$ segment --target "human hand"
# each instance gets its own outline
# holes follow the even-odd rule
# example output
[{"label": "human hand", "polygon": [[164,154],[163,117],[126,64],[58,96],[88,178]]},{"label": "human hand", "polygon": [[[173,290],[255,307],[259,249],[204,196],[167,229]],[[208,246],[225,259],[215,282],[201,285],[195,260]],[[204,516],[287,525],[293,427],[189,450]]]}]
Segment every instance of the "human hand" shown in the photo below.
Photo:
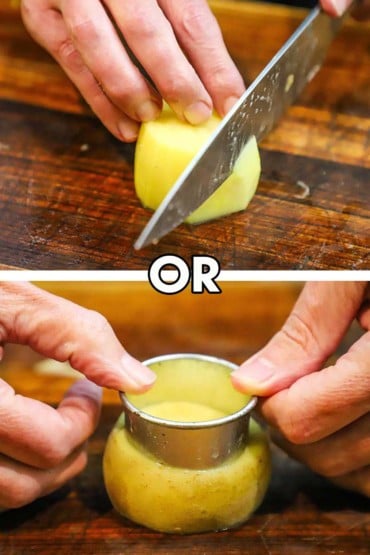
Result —
[{"label": "human hand", "polygon": [[135,392],[145,391],[153,383],[154,374],[125,351],[107,322],[100,314],[85,309],[41,290],[27,283],[0,283],[0,360],[3,354],[3,345],[7,343],[18,343],[28,345],[42,355],[61,361],[69,361],[72,367],[81,372],[88,378],[76,382],[67,393],[57,409],[30,398],[17,395],[10,385],[0,378],[0,508],[5,509],[19,507],[55,490],[82,470],[86,464],[87,458],[85,442],[95,429],[99,418],[101,393],[98,385]]},{"label": "human hand", "polygon": [[[32,37],[54,57],[79,90],[94,112],[114,135],[124,141],[136,141],[140,122],[154,119],[159,115],[163,97],[181,119],[197,125],[210,116],[213,106],[222,117],[244,91],[243,81],[225,47],[219,27],[205,0],[143,0],[139,2],[116,2],[112,0],[92,0],[86,3],[75,0],[22,0],[21,4],[23,20]],[[130,57],[130,50],[154,83],[154,87]]]},{"label": "human hand", "polygon": [[[329,478],[337,484],[370,496],[370,303],[365,299],[367,284],[358,282],[336,283],[307,283],[294,308],[283,327],[264,348],[243,364],[232,375],[233,383],[237,389],[264,397],[259,404],[259,411],[271,428],[273,440],[292,456],[303,462],[316,472]],[[323,368],[326,359],[334,352],[352,321],[356,316],[365,332],[334,365]]]}]

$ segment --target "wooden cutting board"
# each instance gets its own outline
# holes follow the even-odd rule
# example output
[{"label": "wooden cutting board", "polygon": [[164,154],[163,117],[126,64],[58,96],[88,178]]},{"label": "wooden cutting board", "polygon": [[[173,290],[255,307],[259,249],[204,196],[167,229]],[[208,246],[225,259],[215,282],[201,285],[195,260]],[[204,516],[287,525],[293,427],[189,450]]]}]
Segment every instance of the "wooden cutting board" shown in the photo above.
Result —
[{"label": "wooden cutting board", "polygon": [[[121,410],[116,392],[104,391],[102,417],[97,431],[89,443],[89,463],[83,473],[58,492],[24,507],[0,515],[0,555],[62,554],[177,555],[193,554],[198,555],[368,555],[370,528],[370,501],[364,497],[339,489],[276,449],[273,453],[273,478],[263,504],[254,516],[240,528],[226,532],[184,536],[167,535],[152,532],[122,518],[113,510],[104,489],[101,466],[105,441]],[[109,319],[117,335],[129,351],[141,359],[170,352],[198,352],[222,357],[239,363],[258,349],[278,330],[291,309],[300,289],[299,285],[290,283],[225,283],[223,295],[192,295],[188,289],[175,296],[160,295],[146,283],[102,283],[94,284],[64,283],[42,284],[46,289],[91,309],[100,311]],[[36,355],[17,345],[8,345],[0,369],[0,376],[11,384],[18,393],[57,405],[72,379],[36,366]],[[342,349],[347,348],[358,336],[358,330],[352,328]],[[132,324],[140,313],[140,326]]]},{"label": "wooden cutting board", "polygon": [[[156,245],[135,253],[132,245],[151,215],[140,204],[134,193],[133,182],[134,146],[122,144],[111,136],[89,111],[79,95],[54,61],[30,39],[23,27],[18,10],[10,8],[11,1],[0,0],[0,263],[2,268],[53,269],[145,269],[156,256],[170,252],[188,259],[195,254],[209,254],[218,258],[223,269],[369,269],[370,217],[370,24],[348,22],[332,45],[323,68],[274,130],[261,144],[262,176],[257,194],[247,211],[195,227],[182,225]],[[254,78],[299,24],[306,12],[298,9],[260,4],[225,2],[211,2],[229,48],[248,84]]]}]

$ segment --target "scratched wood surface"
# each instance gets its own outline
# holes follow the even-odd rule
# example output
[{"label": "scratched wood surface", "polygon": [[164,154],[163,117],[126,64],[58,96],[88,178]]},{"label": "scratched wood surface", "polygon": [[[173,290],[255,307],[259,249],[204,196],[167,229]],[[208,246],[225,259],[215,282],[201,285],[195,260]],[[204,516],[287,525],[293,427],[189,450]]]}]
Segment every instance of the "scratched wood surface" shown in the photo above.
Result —
[{"label": "scratched wood surface", "polygon": [[[185,537],[155,533],[125,520],[115,513],[106,495],[102,479],[101,462],[105,441],[120,411],[116,393],[105,391],[102,417],[97,431],[89,443],[89,463],[83,473],[61,490],[24,508],[0,514],[0,555],[57,554],[125,554],[142,555],[183,553],[233,555],[237,553],[255,555],[368,555],[370,533],[370,502],[364,498],[334,487],[279,451],[273,452],[273,478],[263,504],[254,516],[238,529],[215,534],[210,533]],[[141,359],[169,352],[192,351],[220,356],[238,363],[261,347],[281,325],[292,306],[300,288],[298,284],[238,283],[223,284],[223,296],[195,296],[186,291],[173,297],[160,295],[144,283],[101,283],[97,284],[55,283],[42,286],[89,308],[101,311],[109,318],[118,336],[130,351]],[[39,357],[18,346],[7,346],[0,368],[0,377],[12,384],[18,393],[56,404],[71,382],[70,378],[53,373],[42,373],[35,364]],[[353,328],[340,349],[345,349],[359,332]]]},{"label": "scratched wood surface", "polygon": [[[91,114],[72,85],[51,58],[27,36],[17,10],[9,7],[10,1],[0,0],[0,263],[2,268],[53,269],[147,269],[149,263],[159,255],[170,252],[188,258],[197,253],[216,255],[224,269],[369,269],[370,220],[369,199],[370,154],[369,147],[370,110],[370,24],[348,22],[332,45],[325,65],[275,129],[261,144],[262,176],[257,194],[247,211],[195,227],[182,225],[156,245],[135,253],[132,245],[151,215],[141,207],[133,188],[134,145],[123,145],[115,140]],[[292,8],[229,1],[212,3],[228,45],[247,82],[253,79],[299,24],[306,12]]]}]

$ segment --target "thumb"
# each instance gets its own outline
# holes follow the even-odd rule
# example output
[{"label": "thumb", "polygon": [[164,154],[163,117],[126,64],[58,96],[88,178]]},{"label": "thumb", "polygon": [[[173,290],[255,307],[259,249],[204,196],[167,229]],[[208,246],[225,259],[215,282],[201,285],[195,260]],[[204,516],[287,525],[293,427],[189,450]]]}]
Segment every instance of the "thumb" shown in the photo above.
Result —
[{"label": "thumb", "polygon": [[0,348],[3,343],[10,342],[27,345],[40,354],[61,361],[69,361],[72,367],[100,386],[137,393],[147,390],[154,383],[155,375],[151,370],[129,355],[118,340],[107,320],[99,313],[83,308],[67,300],[44,291],[28,283],[12,282],[2,282],[0,286]]},{"label": "thumb", "polygon": [[233,385],[241,391],[263,396],[268,396],[288,387],[300,377],[319,370],[327,358],[335,351],[347,329],[358,311],[362,301],[366,287],[366,283],[354,282],[309,282],[305,286],[289,317],[282,328],[270,341],[265,347],[240,366],[231,376]]}]

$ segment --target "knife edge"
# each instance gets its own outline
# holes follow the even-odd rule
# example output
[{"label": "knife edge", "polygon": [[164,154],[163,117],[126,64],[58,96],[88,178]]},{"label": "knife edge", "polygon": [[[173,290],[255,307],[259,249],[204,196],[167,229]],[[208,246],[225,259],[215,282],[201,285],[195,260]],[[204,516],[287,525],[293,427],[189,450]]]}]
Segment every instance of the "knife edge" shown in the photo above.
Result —
[{"label": "knife edge", "polygon": [[[298,96],[304,87],[316,74],[325,58],[328,47],[335,36],[345,15],[335,18],[328,16],[317,6],[309,14],[246,90],[181,174],[145,227],[134,245],[134,249],[140,249],[149,244],[157,241],[178,225],[207,199],[225,180],[230,174],[241,152],[251,135],[255,135],[258,141],[269,132],[285,110]],[[293,49],[295,56],[292,61],[289,56]],[[299,53],[304,56],[300,59],[296,60]]]}]

